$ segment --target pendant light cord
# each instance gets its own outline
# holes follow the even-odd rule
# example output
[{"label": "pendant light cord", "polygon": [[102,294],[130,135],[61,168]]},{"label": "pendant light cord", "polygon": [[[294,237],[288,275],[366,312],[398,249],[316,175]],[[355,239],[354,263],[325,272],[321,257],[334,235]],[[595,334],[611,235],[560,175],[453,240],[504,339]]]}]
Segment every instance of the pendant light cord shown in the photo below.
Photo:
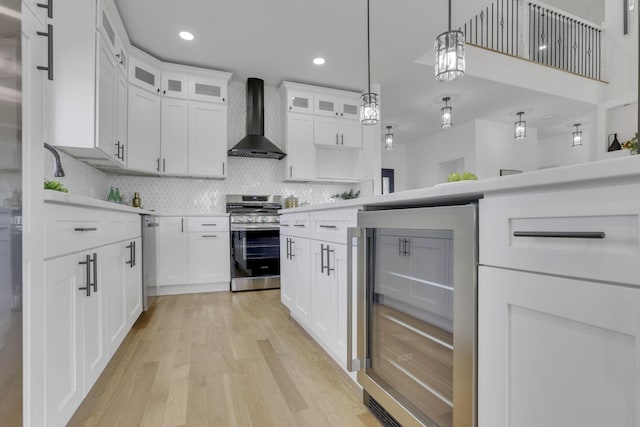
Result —
[{"label": "pendant light cord", "polygon": [[451,32],[452,24],[452,0],[449,0],[448,3],[448,31]]},{"label": "pendant light cord", "polygon": [[369,97],[371,93],[370,72],[370,0],[367,0],[367,50],[368,72],[368,91]]}]

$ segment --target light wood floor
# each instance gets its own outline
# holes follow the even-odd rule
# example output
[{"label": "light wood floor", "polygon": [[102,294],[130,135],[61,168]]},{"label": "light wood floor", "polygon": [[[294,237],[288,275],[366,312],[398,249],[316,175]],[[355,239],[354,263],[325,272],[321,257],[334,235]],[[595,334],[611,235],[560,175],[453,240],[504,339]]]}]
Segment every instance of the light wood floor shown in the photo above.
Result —
[{"label": "light wood floor", "polygon": [[288,315],[288,311],[279,303],[279,290],[233,293],[228,292],[162,297],[156,298],[149,311],[142,315],[70,422],[69,426],[151,426],[156,427],[203,426],[381,426],[361,403],[361,397],[347,376]]}]

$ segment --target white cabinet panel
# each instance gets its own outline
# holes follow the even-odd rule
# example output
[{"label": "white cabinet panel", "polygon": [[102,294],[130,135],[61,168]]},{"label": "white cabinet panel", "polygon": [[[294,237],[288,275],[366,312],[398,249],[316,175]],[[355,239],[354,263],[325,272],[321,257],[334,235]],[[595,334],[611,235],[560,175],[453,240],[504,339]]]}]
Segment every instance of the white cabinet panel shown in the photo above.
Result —
[{"label": "white cabinet panel", "polygon": [[226,176],[227,144],[227,109],[226,105],[191,101],[189,105],[189,176],[216,177],[222,178]]},{"label": "white cabinet panel", "polygon": [[106,294],[107,314],[107,333],[109,352],[111,356],[118,347],[128,332],[127,325],[127,315],[125,311],[125,252],[124,243],[116,243],[103,248],[100,254],[99,271],[99,276],[101,291]]},{"label": "white cabinet panel", "polygon": [[522,427],[546,425],[593,427],[605,425],[635,427],[640,417],[640,403],[634,390],[640,390],[640,289],[481,266],[479,275],[479,426],[517,426]]},{"label": "white cabinet panel", "polygon": [[312,331],[325,345],[331,342],[332,338],[332,333],[337,322],[337,308],[335,305],[336,287],[337,283],[333,278],[334,272],[328,272],[330,263],[335,261],[334,253],[327,254],[327,250],[325,248],[329,246],[317,241],[312,241],[311,257],[312,261],[311,268],[312,306],[311,312],[312,314]]},{"label": "white cabinet panel", "polygon": [[[90,298],[83,294],[79,295],[82,301],[80,305],[81,313],[79,318],[82,324],[82,342],[84,366],[84,393],[87,394],[105,367],[112,353],[108,348],[107,335],[105,328],[105,312],[109,290],[105,288],[107,272],[101,263],[108,250],[104,248],[90,254],[90,276],[89,280],[92,285]],[[86,266],[82,266],[85,273],[86,273]],[[80,283],[86,283],[86,278]]]},{"label": "white cabinet panel", "polygon": [[188,175],[188,147],[189,133],[188,124],[189,105],[188,101],[178,99],[162,98],[161,127],[161,173],[169,175]]},{"label": "white cabinet panel", "polygon": [[314,120],[312,116],[303,114],[291,113],[287,113],[286,140],[286,148],[287,156],[285,157],[286,165],[286,180],[311,180],[315,178],[315,158],[310,154],[314,148],[313,140],[314,128]]},{"label": "white cabinet panel", "polygon": [[359,121],[342,119],[340,125],[340,138],[341,146],[348,148],[362,148],[362,126]]},{"label": "white cabinet panel", "polygon": [[156,220],[159,224],[157,231],[157,268],[158,286],[187,284],[189,279],[188,276],[188,244],[184,218],[180,217],[160,217]]},{"label": "white cabinet panel", "polygon": [[317,145],[322,145],[338,147],[340,144],[340,140],[339,119],[332,117],[320,117],[316,116],[314,119],[314,143]]},{"label": "white cabinet panel", "polygon": [[295,279],[295,257],[291,257],[291,238],[281,234],[280,237],[280,261],[281,265],[280,272],[280,288],[281,302],[291,311],[293,311],[294,303],[296,282]]},{"label": "white cabinet panel", "polygon": [[47,424],[53,426],[65,425],[84,397],[82,367],[83,363],[81,309],[82,299],[87,298],[85,292],[77,289],[86,285],[85,269],[77,263],[84,260],[83,255],[69,255],[64,257],[45,262],[44,312],[44,350],[46,355],[44,368],[45,382],[44,399]]},{"label": "white cabinet panel", "polygon": [[115,153],[116,155],[115,160],[122,165],[126,164],[126,160],[128,156],[126,150],[128,139],[128,83],[125,75],[121,73],[117,73],[116,78],[116,92],[115,125],[115,131],[116,147],[121,151]]},{"label": "white cabinet panel", "polygon": [[189,250],[188,248],[189,258],[188,262],[189,278],[190,284],[207,283],[226,282],[230,281],[230,260],[229,231],[218,231],[215,232],[189,233],[188,241]]},{"label": "white cabinet panel", "polygon": [[187,74],[175,73],[163,71],[162,74],[162,95],[168,97],[184,99],[187,99],[189,94],[188,89],[188,82],[189,78]]},{"label": "white cabinet panel", "polygon": [[311,267],[311,261],[312,257],[311,250],[311,244],[310,240],[303,238],[293,238],[292,248],[291,250],[294,256],[295,272],[294,280],[296,284],[294,309],[293,310],[298,320],[305,326],[310,327],[312,323],[311,314],[312,295],[311,276],[312,272]]},{"label": "white cabinet panel", "polygon": [[129,59],[129,83],[133,84],[139,87],[158,95],[160,94],[160,70],[154,66],[132,55]]},{"label": "white cabinet panel", "polygon": [[115,61],[112,52],[109,48],[103,37],[97,34],[97,53],[98,57],[97,62],[97,118],[96,122],[97,130],[97,135],[96,146],[106,154],[114,158],[118,158],[119,152],[115,134],[116,130],[116,98],[117,94],[116,81],[117,70]]},{"label": "white cabinet panel", "polygon": [[160,98],[154,94],[135,86],[129,85],[129,109],[128,132],[128,168],[130,169],[148,172],[159,172],[160,166],[160,130],[161,108]]},{"label": "white cabinet panel", "polygon": [[127,330],[129,330],[142,312],[142,242],[140,237],[132,241],[126,242],[125,251],[125,308]]}]

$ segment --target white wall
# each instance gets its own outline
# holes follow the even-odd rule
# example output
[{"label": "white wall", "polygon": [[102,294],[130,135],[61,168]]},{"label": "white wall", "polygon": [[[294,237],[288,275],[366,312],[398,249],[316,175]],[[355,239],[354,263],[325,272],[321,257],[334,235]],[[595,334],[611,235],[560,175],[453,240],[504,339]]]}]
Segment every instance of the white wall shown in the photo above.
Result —
[{"label": "white wall", "polygon": [[544,139],[538,141],[538,169],[571,165],[589,161],[589,155],[591,140],[591,129],[585,126],[582,130],[582,147],[572,147],[572,136],[570,130],[565,135],[561,135]]},{"label": "white wall", "polygon": [[637,96],[638,70],[638,10],[640,6],[637,0],[635,9],[629,13],[629,34],[623,35],[623,2],[619,0],[605,0],[604,42],[604,51],[606,60],[604,64],[604,78],[609,81],[606,99],[612,99],[633,93]]},{"label": "white wall", "polygon": [[475,152],[475,122],[468,122],[436,133],[423,140],[406,145],[406,189],[420,188],[432,186],[443,181],[440,177],[440,164],[459,159],[464,159],[464,167],[466,171],[474,172],[476,163]]},{"label": "white wall", "polygon": [[527,128],[527,137],[523,140],[514,140],[514,126],[485,120],[475,120],[476,164],[475,173],[479,179],[499,176],[500,169],[512,169],[526,171],[536,170],[537,166],[537,129],[531,127]]},{"label": "white wall", "polygon": [[407,146],[404,144],[395,144],[393,150],[384,150],[383,145],[381,143],[382,157],[382,168],[394,170],[394,188],[395,192],[407,189],[407,165],[406,152]]},{"label": "white wall", "polygon": [[61,182],[71,193],[93,198],[106,200],[109,192],[108,175],[58,150],[63,168],[65,172],[65,177],[53,177],[53,166],[54,158],[52,154],[43,148],[41,149],[45,152],[44,159],[44,180],[55,180]]}]

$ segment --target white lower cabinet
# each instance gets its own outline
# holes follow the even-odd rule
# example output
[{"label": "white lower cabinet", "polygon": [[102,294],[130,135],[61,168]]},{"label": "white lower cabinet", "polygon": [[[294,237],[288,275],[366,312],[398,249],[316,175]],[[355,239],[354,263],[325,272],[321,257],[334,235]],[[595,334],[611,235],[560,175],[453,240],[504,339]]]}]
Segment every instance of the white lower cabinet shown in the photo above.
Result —
[{"label": "white lower cabinet", "polygon": [[291,316],[315,339],[339,365],[346,369],[347,353],[347,328],[355,328],[348,324],[348,250],[347,239],[348,227],[355,227],[357,208],[330,210],[308,214],[283,214],[280,221],[281,229],[281,301],[290,311]]},{"label": "white lower cabinet", "polygon": [[637,394],[640,387],[640,288],[487,267],[479,267],[479,427],[578,426],[582,427],[611,426],[637,426],[640,419],[640,401]]},{"label": "white lower cabinet", "polygon": [[158,224],[156,238],[157,274],[158,286],[187,284],[188,280],[188,245],[185,220],[185,217],[160,217],[156,219]]},{"label": "white lower cabinet", "polygon": [[230,279],[230,249],[228,215],[206,217],[157,217],[158,224],[156,239],[157,293],[161,295],[228,290]]},{"label": "white lower cabinet", "polygon": [[[59,226],[46,229],[45,239],[51,247],[53,240],[67,241],[66,245],[55,250],[46,249],[44,267],[44,307],[42,331],[44,342],[44,392],[45,418],[47,426],[61,426],[66,424],[98,378],[141,312],[142,290],[141,264],[135,264],[132,268],[128,263],[133,253],[127,246],[135,241],[137,250],[141,250],[140,239],[140,226],[134,231],[124,231],[131,218],[139,220],[139,215],[107,212],[96,209],[79,208],[46,203],[45,208],[46,224]],[[128,233],[129,240],[122,241],[123,233]],[[91,236],[99,230],[100,236]]]}]

